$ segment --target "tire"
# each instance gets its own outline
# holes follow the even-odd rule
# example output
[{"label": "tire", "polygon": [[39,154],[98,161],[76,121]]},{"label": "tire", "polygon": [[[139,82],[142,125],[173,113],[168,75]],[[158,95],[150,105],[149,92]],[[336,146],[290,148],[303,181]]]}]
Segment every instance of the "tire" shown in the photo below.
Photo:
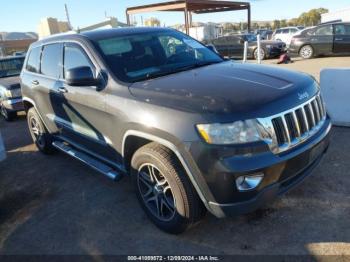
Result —
[{"label": "tire", "polygon": [[[266,52],[264,48],[261,48],[260,52],[261,56],[261,60],[265,60],[266,58]],[[254,59],[258,60],[258,51],[257,47],[254,51],[254,55],[253,53]]]},{"label": "tire", "polygon": [[306,45],[302,47],[299,51],[299,56],[303,58],[304,59],[311,59],[314,55],[314,50],[312,46],[310,45]]},{"label": "tire", "polygon": [[5,120],[9,122],[13,120],[14,120],[14,119],[17,115],[17,113],[15,112],[9,112],[5,107],[1,106],[0,110],[1,114]]},{"label": "tire", "polygon": [[193,225],[200,221],[205,214],[206,210],[202,202],[198,196],[193,186],[173,152],[167,148],[156,143],[150,143],[137,150],[132,159],[131,164],[132,169],[131,172],[135,184],[137,197],[142,207],[152,222],[160,229],[168,233],[175,234],[179,234],[185,231]]},{"label": "tire", "polygon": [[51,154],[55,152],[55,149],[52,144],[52,137],[46,129],[41,119],[35,109],[33,107],[28,110],[27,115],[27,120],[30,133],[34,143],[35,143],[40,152],[44,153],[45,154]]}]

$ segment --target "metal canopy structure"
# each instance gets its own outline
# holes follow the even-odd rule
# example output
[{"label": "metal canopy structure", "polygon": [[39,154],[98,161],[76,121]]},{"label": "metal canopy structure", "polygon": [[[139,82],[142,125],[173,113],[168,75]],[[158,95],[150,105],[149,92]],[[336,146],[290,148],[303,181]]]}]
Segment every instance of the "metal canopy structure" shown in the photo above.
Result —
[{"label": "metal canopy structure", "polygon": [[192,24],[192,13],[199,14],[218,12],[230,11],[247,10],[247,16],[248,32],[251,28],[251,10],[250,3],[244,2],[221,1],[211,0],[179,0],[177,1],[173,1],[133,7],[127,8],[126,12],[127,22],[130,26],[130,15],[131,15],[149,12],[166,11],[184,12],[186,33],[189,34],[189,29]]}]

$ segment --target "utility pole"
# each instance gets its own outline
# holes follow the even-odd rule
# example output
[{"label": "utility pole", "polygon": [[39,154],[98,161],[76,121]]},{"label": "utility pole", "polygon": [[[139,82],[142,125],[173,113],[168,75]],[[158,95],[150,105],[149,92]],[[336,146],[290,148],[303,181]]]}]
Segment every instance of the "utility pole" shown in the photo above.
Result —
[{"label": "utility pole", "polygon": [[70,30],[73,30],[73,28],[71,24],[69,13],[68,8],[66,3],[65,5],[65,9],[66,17],[68,24]]}]

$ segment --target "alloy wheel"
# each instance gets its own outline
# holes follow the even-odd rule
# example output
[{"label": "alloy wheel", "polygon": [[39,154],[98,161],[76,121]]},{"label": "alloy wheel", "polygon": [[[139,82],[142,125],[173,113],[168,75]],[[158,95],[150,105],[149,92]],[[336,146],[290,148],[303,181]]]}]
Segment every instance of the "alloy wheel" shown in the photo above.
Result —
[{"label": "alloy wheel", "polygon": [[32,134],[33,138],[35,138],[35,142],[41,147],[45,146],[45,144],[41,129],[40,125],[36,118],[34,117],[33,116],[30,120],[30,130]]},{"label": "alloy wheel", "polygon": [[311,46],[305,46],[300,50],[300,54],[302,58],[308,59],[312,57],[313,51]]},{"label": "alloy wheel", "polygon": [[176,208],[175,199],[171,188],[168,182],[164,176],[159,169],[155,166],[148,163],[141,166],[138,171],[137,180],[138,189],[142,197],[142,199],[145,205],[154,216],[158,219],[162,221],[169,221],[175,216],[176,212]]}]

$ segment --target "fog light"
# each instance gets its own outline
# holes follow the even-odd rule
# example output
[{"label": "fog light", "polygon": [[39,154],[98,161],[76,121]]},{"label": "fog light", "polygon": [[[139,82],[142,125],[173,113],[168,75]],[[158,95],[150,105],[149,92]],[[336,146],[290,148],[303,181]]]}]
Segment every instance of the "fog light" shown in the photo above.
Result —
[{"label": "fog light", "polygon": [[236,179],[236,185],[239,191],[247,191],[252,190],[259,186],[264,177],[264,173],[260,173],[258,174],[243,176],[241,176]]}]

